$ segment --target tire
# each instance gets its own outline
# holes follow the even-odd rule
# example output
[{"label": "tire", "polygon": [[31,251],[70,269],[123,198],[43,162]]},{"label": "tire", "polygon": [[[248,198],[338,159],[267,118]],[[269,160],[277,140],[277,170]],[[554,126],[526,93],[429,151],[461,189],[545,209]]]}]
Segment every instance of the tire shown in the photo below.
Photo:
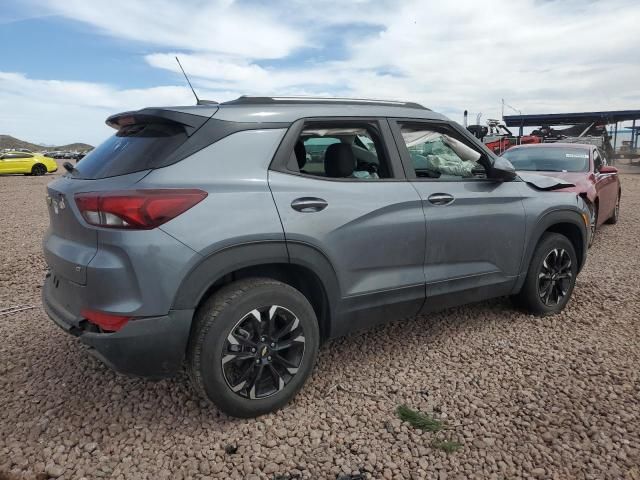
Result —
[{"label": "tire", "polygon": [[48,172],[47,171],[46,167],[42,164],[36,164],[32,167],[31,174],[35,176],[40,176],[44,175]]},{"label": "tire", "polygon": [[612,216],[605,222],[608,224],[617,224],[619,219],[620,200],[621,196],[620,197],[620,192],[618,192],[614,209]]},{"label": "tire", "polygon": [[[515,303],[526,311],[537,316],[544,316],[556,314],[563,310],[570,298],[575,285],[576,278],[578,271],[578,260],[572,243],[565,236],[555,233],[545,233],[540,240],[535,250],[521,291],[514,298]],[[545,274],[548,278],[540,277]],[[549,268],[545,268],[545,262]],[[559,258],[559,262],[554,260]]]},{"label": "tire", "polygon": [[589,204],[590,218],[590,233],[589,237],[588,248],[591,248],[594,242],[596,236],[597,230],[598,212],[599,212],[597,203],[593,205]]},{"label": "tire", "polygon": [[[187,352],[187,369],[192,383],[197,391],[228,415],[245,418],[254,417],[277,410],[289,402],[303,385],[314,366],[319,344],[319,330],[315,313],[307,298],[292,286],[267,278],[251,278],[237,281],[225,286],[206,300],[196,313]],[[259,382],[254,380],[258,373],[262,373]]]}]

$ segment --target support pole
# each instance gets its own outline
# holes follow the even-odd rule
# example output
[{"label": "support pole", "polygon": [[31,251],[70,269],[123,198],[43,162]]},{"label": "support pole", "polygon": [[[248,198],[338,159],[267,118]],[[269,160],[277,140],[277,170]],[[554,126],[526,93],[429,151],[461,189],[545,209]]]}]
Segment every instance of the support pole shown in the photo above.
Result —
[{"label": "support pole", "polygon": [[618,126],[618,122],[615,123],[614,131],[614,135],[613,152],[613,157],[615,158],[617,142],[617,136]]}]

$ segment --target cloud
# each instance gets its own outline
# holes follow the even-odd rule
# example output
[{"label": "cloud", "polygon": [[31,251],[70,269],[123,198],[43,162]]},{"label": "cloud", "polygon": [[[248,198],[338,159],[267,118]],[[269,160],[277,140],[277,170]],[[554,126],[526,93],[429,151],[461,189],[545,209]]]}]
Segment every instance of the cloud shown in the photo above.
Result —
[{"label": "cloud", "polygon": [[275,14],[265,6],[255,5],[249,7],[230,1],[220,1],[200,0],[188,2],[165,0],[133,1],[127,0],[92,1],[76,0],[40,0],[44,8],[54,13],[94,26],[106,34],[119,38],[149,43],[155,45],[195,51],[204,51],[247,56],[251,58],[279,58],[304,45],[304,36],[295,27],[281,24]]},{"label": "cloud", "polygon": [[[349,39],[343,58],[298,63],[286,66],[274,65],[247,57],[196,52],[180,56],[197,85],[211,89],[232,89],[255,94],[290,94],[328,92],[332,94],[368,97],[412,99],[458,117],[465,108],[498,117],[502,98],[528,113],[633,108],[630,102],[640,103],[640,63],[635,60],[640,31],[634,27],[640,17],[640,4],[629,0],[541,2],[532,0],[503,1],[489,0],[480,8],[473,0],[459,0],[455,2],[405,2],[395,5],[382,2],[358,2],[340,10],[338,2],[322,1],[319,6],[297,9],[301,25],[318,12],[309,34],[315,38],[322,37],[322,26],[326,29],[337,24],[343,25],[345,33],[349,31],[349,22],[367,22],[378,27],[368,35]],[[145,56],[151,66],[178,72],[173,53],[158,53]]]},{"label": "cloud", "polygon": [[105,118],[116,112],[140,108],[151,105],[172,104],[193,104],[192,93],[182,86],[153,87],[146,89],[117,89],[108,85],[84,82],[76,82],[32,79],[18,73],[0,71],[0,111],[5,112],[0,117],[0,132],[28,140],[48,144],[58,144],[82,141],[95,144],[111,134],[112,130],[104,124]]},{"label": "cloud", "polygon": [[[172,72],[174,86],[122,89],[102,84],[33,79],[6,73],[0,75],[0,104],[30,118],[13,126],[39,139],[64,134],[64,125],[74,125],[74,132],[91,138],[92,121],[100,123],[112,112],[156,104],[193,103],[173,57],[178,53],[200,96],[222,101],[244,94],[273,95],[331,95],[419,101],[460,121],[464,110],[495,118],[500,116],[501,99],[526,113],[533,113],[638,108],[640,104],[640,64],[637,60],[637,46],[640,42],[640,3],[634,0],[583,1],[501,0],[440,2],[416,0],[393,2],[386,0],[361,0],[350,2],[331,0],[218,1],[197,0],[174,2],[168,0],[91,2],[77,0],[38,0],[44,13],[58,14],[88,25],[106,35],[147,45],[143,60],[153,68]],[[84,113],[90,121],[72,123]],[[7,130],[7,120],[0,120],[0,131]]]}]

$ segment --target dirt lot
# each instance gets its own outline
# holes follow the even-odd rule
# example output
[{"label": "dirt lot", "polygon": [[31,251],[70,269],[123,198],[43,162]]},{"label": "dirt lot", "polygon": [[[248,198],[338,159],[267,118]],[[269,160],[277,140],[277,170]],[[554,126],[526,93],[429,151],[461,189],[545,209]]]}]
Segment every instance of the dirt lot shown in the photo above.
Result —
[{"label": "dirt lot", "polygon": [[[539,320],[511,310],[508,300],[499,300],[388,325],[324,345],[311,380],[291,405],[279,412],[252,421],[227,418],[200,400],[187,384],[186,376],[154,383],[115,375],[51,322],[40,307],[40,287],[45,268],[41,252],[41,238],[48,222],[43,190],[51,177],[0,177],[0,307],[31,303],[37,308],[0,318],[0,470],[31,478],[42,472],[58,478],[278,478],[359,478],[407,479],[412,478],[462,479],[477,478],[640,479],[640,211],[640,175],[625,175],[620,224],[602,227],[568,308],[559,316]],[[436,434],[416,430],[396,418],[394,409],[403,402],[445,421],[446,429]],[[453,439],[463,446],[450,454],[432,446],[435,440]]]}]

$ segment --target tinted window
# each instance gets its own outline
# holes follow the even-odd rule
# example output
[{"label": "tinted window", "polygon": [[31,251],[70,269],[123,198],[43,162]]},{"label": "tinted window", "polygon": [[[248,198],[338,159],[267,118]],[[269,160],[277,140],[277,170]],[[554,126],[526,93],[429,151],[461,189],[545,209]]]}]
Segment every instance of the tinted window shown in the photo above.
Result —
[{"label": "tinted window", "polygon": [[94,179],[122,175],[151,168],[155,165],[159,164],[188,139],[183,127],[175,124],[151,124],[135,124],[122,127],[118,132],[93,150],[76,164],[76,171],[73,176],[77,178]]},{"label": "tinted window", "polygon": [[20,153],[9,153],[4,155],[3,158],[6,159],[21,159],[32,158],[34,157],[30,154],[26,153],[22,153],[18,152]]},{"label": "tinted window", "polygon": [[569,172],[584,172],[589,170],[589,150],[577,148],[555,147],[532,147],[528,148],[511,148],[502,155],[512,163],[516,170],[527,171],[546,171]]}]

